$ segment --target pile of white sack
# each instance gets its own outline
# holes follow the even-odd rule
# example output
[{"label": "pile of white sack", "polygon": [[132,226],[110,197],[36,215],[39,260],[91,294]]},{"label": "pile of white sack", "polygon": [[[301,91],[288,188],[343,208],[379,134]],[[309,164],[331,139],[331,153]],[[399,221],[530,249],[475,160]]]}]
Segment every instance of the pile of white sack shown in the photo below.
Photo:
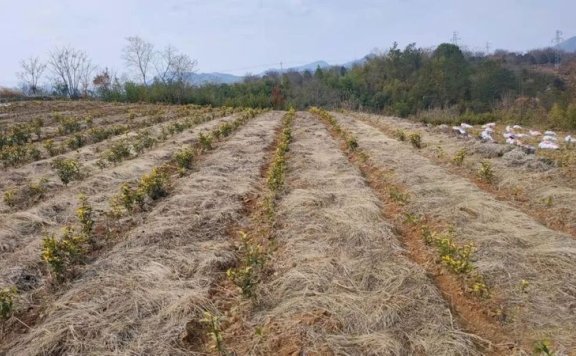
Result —
[{"label": "pile of white sack", "polygon": [[[547,130],[543,135],[540,131],[534,130],[528,130],[528,133],[523,133],[524,128],[519,125],[507,125],[503,134],[507,144],[513,145],[521,147],[525,151],[531,153],[535,153],[535,147],[525,143],[522,140],[526,138],[534,138],[542,136],[542,139],[538,146],[541,149],[559,149],[557,134],[553,131]],[[496,123],[488,123],[482,126],[483,131],[480,134],[480,139],[484,142],[494,143],[495,142],[494,138]],[[466,123],[461,123],[460,126],[452,126],[452,132],[458,136],[469,137],[468,131],[474,127]],[[564,141],[568,144],[576,143],[576,138],[569,135],[564,138]]]},{"label": "pile of white sack", "polygon": [[474,127],[473,126],[466,123],[461,123],[461,125],[459,126],[453,126],[452,129],[455,134],[461,136],[468,137],[469,135],[467,130],[471,129]]},{"label": "pile of white sack", "polygon": [[483,130],[480,135],[481,139],[485,142],[493,142],[495,141],[492,135],[494,134],[494,130],[497,124],[493,123],[488,123],[482,126]]}]

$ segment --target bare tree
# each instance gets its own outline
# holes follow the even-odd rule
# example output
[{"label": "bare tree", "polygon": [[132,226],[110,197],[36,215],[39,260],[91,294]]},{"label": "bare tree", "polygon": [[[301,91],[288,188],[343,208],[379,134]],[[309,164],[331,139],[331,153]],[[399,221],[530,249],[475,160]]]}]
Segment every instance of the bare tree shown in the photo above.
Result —
[{"label": "bare tree", "polygon": [[188,55],[178,53],[177,49],[169,45],[162,51],[156,54],[155,66],[158,80],[166,84],[184,81],[186,73],[192,72],[197,63],[196,60],[192,60]]},{"label": "bare tree", "polygon": [[142,84],[147,85],[147,76],[150,64],[152,64],[154,57],[154,52],[153,45],[136,36],[126,38],[128,42],[123,51],[123,58],[128,66],[138,72],[142,79]]},{"label": "bare tree", "polygon": [[38,91],[38,83],[42,75],[46,68],[46,64],[42,63],[38,57],[31,57],[21,61],[22,72],[17,73],[18,78],[23,81],[26,91],[29,91],[32,95],[36,95]]},{"label": "bare tree", "polygon": [[[93,72],[94,68],[90,60],[85,52],[69,47],[58,48],[51,52],[49,58],[48,62],[53,73],[56,77],[56,82],[63,86],[63,90],[70,98],[78,98],[81,93],[79,89],[81,84],[89,83],[89,75]],[[83,85],[83,89],[87,91],[87,85]]]}]

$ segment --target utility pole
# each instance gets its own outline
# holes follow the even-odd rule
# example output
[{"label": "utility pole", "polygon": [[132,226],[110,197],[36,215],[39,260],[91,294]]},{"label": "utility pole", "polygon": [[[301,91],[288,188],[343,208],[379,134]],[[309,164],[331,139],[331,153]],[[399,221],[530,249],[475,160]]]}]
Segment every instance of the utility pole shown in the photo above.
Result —
[{"label": "utility pole", "polygon": [[553,42],[555,45],[555,68],[558,69],[560,65],[560,52],[561,50],[559,46],[560,44],[563,40],[562,35],[563,35],[562,31],[558,30],[556,30],[556,34],[554,40],[553,38]]}]

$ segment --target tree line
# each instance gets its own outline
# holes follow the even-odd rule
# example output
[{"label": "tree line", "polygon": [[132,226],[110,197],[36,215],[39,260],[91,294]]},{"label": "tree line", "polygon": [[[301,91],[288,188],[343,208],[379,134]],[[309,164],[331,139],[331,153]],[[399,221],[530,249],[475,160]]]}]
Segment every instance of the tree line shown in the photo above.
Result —
[{"label": "tree line", "polygon": [[550,125],[576,129],[576,55],[549,48],[520,53],[499,50],[490,55],[465,51],[453,44],[444,43],[432,50],[417,47],[411,44],[402,49],[395,44],[388,50],[370,55],[351,68],[337,66],[302,72],[291,71],[283,73],[269,72],[261,76],[246,76],[242,82],[233,84],[211,84],[196,86],[190,84],[189,77],[197,62],[170,46],[160,51],[155,50],[153,45],[138,37],[129,37],[122,54],[125,63],[134,75],[131,79],[121,79],[108,68],[94,74],[95,68],[83,52],[67,48],[51,52],[46,66],[36,58],[23,61],[21,77],[32,94],[37,88],[39,78],[47,65],[55,76],[54,93],[70,97],[92,96],[109,101],[185,103],[219,106],[269,107],[283,109],[290,107],[304,109],[313,106],[369,111],[407,117],[412,115],[429,122],[449,122],[462,120],[462,115],[471,121],[480,122],[503,119],[523,123],[545,121]]}]

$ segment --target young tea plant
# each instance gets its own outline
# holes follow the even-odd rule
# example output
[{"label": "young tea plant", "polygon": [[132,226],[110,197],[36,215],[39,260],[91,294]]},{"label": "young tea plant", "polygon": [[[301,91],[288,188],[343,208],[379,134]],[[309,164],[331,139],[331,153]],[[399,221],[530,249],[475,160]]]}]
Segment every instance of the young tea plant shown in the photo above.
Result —
[{"label": "young tea plant", "polygon": [[409,140],[413,147],[417,148],[418,149],[422,148],[422,142],[421,135],[418,133],[411,133],[409,136]]},{"label": "young tea plant", "polygon": [[458,166],[462,166],[467,155],[467,150],[465,149],[460,149],[455,155],[452,160],[454,164]]},{"label": "young tea plant", "polygon": [[9,319],[12,315],[14,311],[14,300],[17,296],[17,292],[16,288],[13,287],[9,288],[5,288],[0,290],[0,319],[5,320]]},{"label": "young tea plant", "polygon": [[82,176],[81,172],[82,166],[78,161],[74,159],[56,158],[51,165],[56,172],[63,184],[67,186],[70,181],[80,179]]},{"label": "young tea plant", "polygon": [[173,158],[176,162],[178,166],[181,170],[186,170],[191,168],[194,157],[194,151],[192,148],[188,147],[184,147],[174,154]]},{"label": "young tea plant", "polygon": [[395,135],[398,140],[403,142],[404,140],[405,142],[407,137],[405,131],[401,129],[397,129],[399,130],[396,130]]},{"label": "young tea plant", "polygon": [[213,138],[211,134],[209,134],[199,133],[198,140],[199,138],[199,143],[202,149],[205,150],[211,150],[212,148]]},{"label": "young tea plant", "polygon": [[93,210],[91,206],[88,201],[88,198],[82,193],[79,197],[79,205],[76,211],[76,216],[81,225],[81,232],[90,239],[94,224],[93,214]]},{"label": "young tea plant", "polygon": [[71,266],[80,262],[84,253],[83,245],[85,241],[85,237],[81,234],[77,233],[70,225],[64,228],[62,236],[58,238],[53,235],[50,235],[44,238],[42,242],[42,250],[41,257],[48,265],[51,272],[56,280],[60,281],[64,280],[70,271]]},{"label": "young tea plant", "polygon": [[160,170],[159,168],[155,167],[148,175],[144,175],[140,180],[137,190],[141,192],[149,197],[153,200],[155,200],[165,196],[168,194],[168,175]]},{"label": "young tea plant", "polygon": [[199,321],[204,324],[205,324],[208,330],[208,333],[214,341],[214,347],[220,355],[227,355],[224,346],[224,342],[222,334],[222,329],[221,324],[222,318],[208,311],[204,311],[204,317]]},{"label": "young tea plant", "polygon": [[479,169],[478,172],[480,179],[490,184],[494,183],[495,179],[495,175],[491,164],[489,161],[482,161]]}]

